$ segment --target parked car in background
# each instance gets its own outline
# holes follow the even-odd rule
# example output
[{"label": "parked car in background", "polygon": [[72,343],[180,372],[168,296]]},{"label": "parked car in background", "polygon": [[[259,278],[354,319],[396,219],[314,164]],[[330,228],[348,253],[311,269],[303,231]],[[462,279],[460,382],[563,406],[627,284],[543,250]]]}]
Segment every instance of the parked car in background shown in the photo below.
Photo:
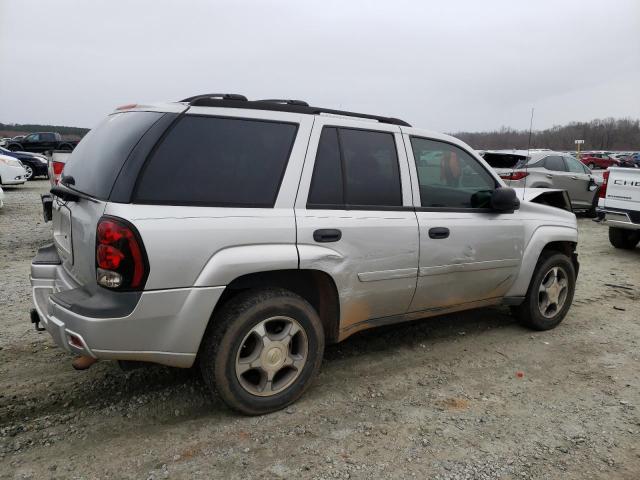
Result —
[{"label": "parked car in background", "polygon": [[0,188],[0,207],[1,209],[4,205],[3,206],[4,198],[4,193],[1,187]]},{"label": "parked car in background", "polygon": [[17,135],[19,136],[15,136],[10,139],[11,141],[18,142],[22,141],[25,137],[25,135]]},{"label": "parked car in background", "polygon": [[48,178],[48,158],[44,155],[21,151],[17,151],[13,152],[5,148],[0,147],[0,154],[16,158],[21,161],[26,171],[27,181],[37,176],[43,176]]},{"label": "parked car in background", "polygon": [[0,185],[17,185],[22,184],[27,181],[25,168],[19,160],[13,157],[4,155],[0,155]]},{"label": "parked car in background", "polygon": [[12,151],[25,151],[37,153],[42,153],[57,150],[68,151],[72,151],[78,143],[77,141],[64,140],[60,134],[56,132],[39,132],[29,134],[20,140],[11,139],[6,148]]},{"label": "parked car in background", "polygon": [[95,359],[146,361],[187,368],[197,363],[207,387],[237,411],[253,415],[279,410],[300,398],[321,367],[325,344],[339,342],[366,328],[492,305],[506,304],[525,327],[544,331],[558,326],[571,307],[578,270],[576,216],[562,209],[521,200],[470,147],[456,138],[415,128],[398,119],[312,107],[301,101],[274,100],[250,101],[239,95],[201,95],[178,102],[120,109],[86,135],[66,164],[60,183],[50,190],[61,201],[43,200],[43,208],[53,216],[53,243],[40,249],[31,266],[34,324],[42,322],[57,344],[66,351]]},{"label": "parked car in background", "polygon": [[620,162],[612,157],[607,153],[585,152],[580,154],[580,160],[583,164],[588,166],[592,170],[598,168],[602,169],[606,169],[613,166],[620,166]]},{"label": "parked car in background", "polygon": [[11,139],[12,138],[0,138],[0,147],[2,147],[6,146]]},{"label": "parked car in background", "polygon": [[597,190],[600,179],[593,175],[591,171],[574,157],[565,153],[547,150],[543,151],[508,150],[506,151],[486,151],[483,158],[492,166],[509,187],[516,188],[552,188],[566,190],[569,195],[573,209],[585,211],[590,215],[595,216],[597,200]]},{"label": "parked car in background", "polygon": [[613,167],[603,173],[603,185],[599,192],[598,215],[602,224],[609,226],[609,240],[614,247],[622,249],[634,249],[640,241],[640,170],[634,169]]}]

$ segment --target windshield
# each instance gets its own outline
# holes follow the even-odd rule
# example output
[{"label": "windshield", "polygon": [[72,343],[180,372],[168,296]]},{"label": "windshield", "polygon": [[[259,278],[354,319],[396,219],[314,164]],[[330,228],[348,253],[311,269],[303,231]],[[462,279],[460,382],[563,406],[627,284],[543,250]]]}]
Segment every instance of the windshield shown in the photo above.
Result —
[{"label": "windshield", "polygon": [[164,114],[155,112],[124,112],[109,116],[87,134],[74,150],[64,168],[63,177],[73,177],[73,184],[68,186],[74,189],[99,199],[107,200],[114,183],[130,152],[144,134]]}]

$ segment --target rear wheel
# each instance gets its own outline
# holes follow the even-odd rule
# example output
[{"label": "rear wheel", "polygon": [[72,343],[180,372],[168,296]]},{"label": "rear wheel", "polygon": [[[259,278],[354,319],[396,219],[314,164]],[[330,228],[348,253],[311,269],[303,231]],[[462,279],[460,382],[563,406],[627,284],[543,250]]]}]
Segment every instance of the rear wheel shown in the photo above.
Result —
[{"label": "rear wheel", "polygon": [[529,287],[525,300],[521,305],[512,308],[513,313],[521,324],[535,330],[548,330],[556,327],[565,317],[571,305],[575,289],[576,273],[571,259],[564,254],[555,252],[544,252],[539,260]]},{"label": "rear wheel", "polygon": [[592,161],[591,163],[589,163],[588,167],[592,170],[593,170],[597,167],[596,166]]},{"label": "rear wheel", "polygon": [[634,249],[640,240],[640,232],[638,231],[619,228],[613,227],[609,227],[609,238],[610,242],[615,248],[624,249]]},{"label": "rear wheel", "polygon": [[204,381],[212,393],[217,393],[228,406],[244,414],[257,415],[279,410],[296,401],[308,387],[320,368],[324,349],[324,334],[321,321],[316,311],[306,300],[287,290],[281,289],[265,289],[245,292],[230,300],[214,318],[203,341],[199,361]]}]

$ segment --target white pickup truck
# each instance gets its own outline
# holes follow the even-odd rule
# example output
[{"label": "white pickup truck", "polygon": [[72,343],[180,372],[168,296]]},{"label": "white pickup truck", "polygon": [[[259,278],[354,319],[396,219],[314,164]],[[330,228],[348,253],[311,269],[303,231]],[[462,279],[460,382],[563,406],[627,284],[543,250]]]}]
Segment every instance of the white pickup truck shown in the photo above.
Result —
[{"label": "white pickup truck", "polygon": [[640,240],[640,169],[610,167],[603,175],[603,183],[599,193],[599,198],[597,211],[599,222],[609,226],[609,238],[612,245],[617,248],[628,249],[634,249]]}]

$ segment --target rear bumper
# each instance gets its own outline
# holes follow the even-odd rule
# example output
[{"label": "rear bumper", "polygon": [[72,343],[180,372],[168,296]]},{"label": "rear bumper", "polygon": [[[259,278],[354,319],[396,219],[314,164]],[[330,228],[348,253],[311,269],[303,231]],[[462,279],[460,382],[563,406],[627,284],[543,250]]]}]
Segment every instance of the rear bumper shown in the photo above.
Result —
[{"label": "rear bumper", "polygon": [[[42,323],[58,346],[71,353],[91,356],[100,359],[130,360],[151,362],[178,367],[189,367],[193,364],[203,335],[214,307],[225,287],[210,287],[147,291],[140,294],[137,302],[129,312],[119,311],[112,301],[104,309],[100,308],[102,289],[91,292],[76,284],[61,264],[52,246],[41,249],[31,265],[31,280],[34,305]],[[77,304],[72,302],[74,298],[80,299]]]},{"label": "rear bumper", "polygon": [[597,213],[601,223],[611,227],[633,230],[640,230],[640,222],[634,222],[636,216],[640,215],[636,212],[629,212],[622,210],[617,210],[598,208]]}]

